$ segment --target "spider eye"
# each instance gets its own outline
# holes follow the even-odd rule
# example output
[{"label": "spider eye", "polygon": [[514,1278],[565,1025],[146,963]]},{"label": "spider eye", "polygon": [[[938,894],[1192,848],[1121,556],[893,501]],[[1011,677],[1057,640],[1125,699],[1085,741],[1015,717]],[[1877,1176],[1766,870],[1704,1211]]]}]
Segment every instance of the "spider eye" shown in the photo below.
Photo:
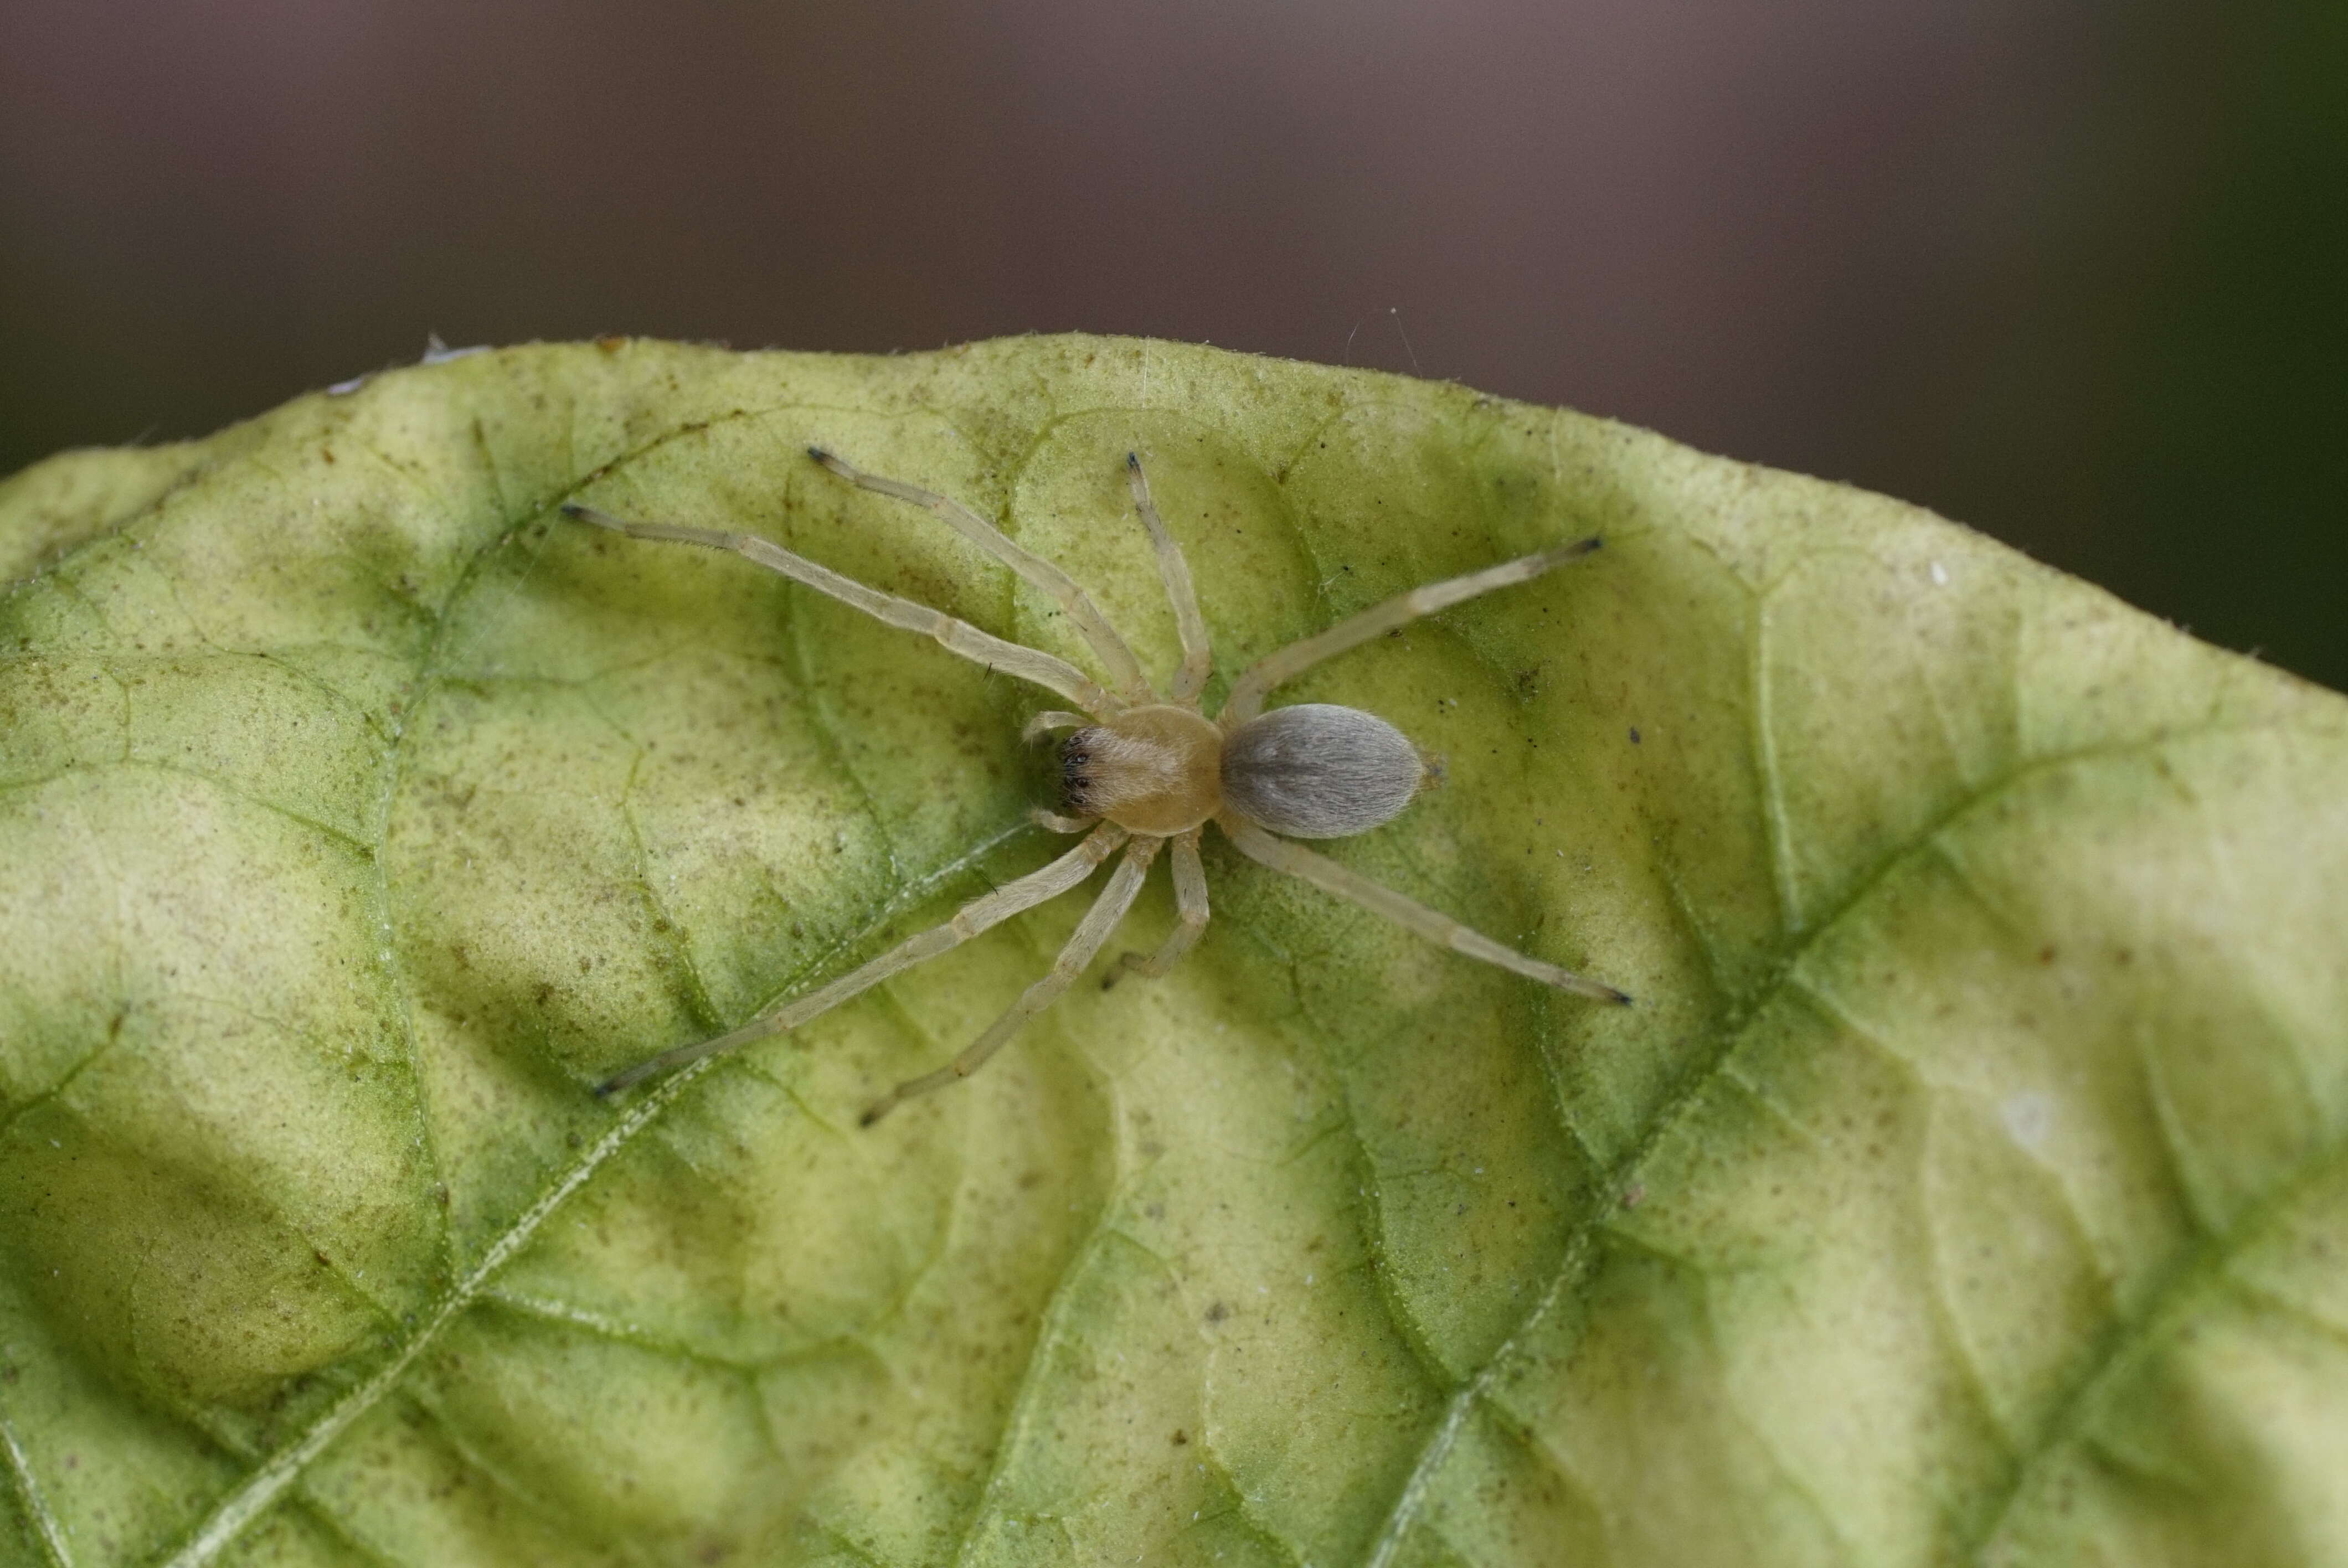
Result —
[{"label": "spider eye", "polygon": [[1092,801],[1097,782],[1092,764],[1094,760],[1093,730],[1074,731],[1057,749],[1059,808],[1073,815],[1092,815]]}]

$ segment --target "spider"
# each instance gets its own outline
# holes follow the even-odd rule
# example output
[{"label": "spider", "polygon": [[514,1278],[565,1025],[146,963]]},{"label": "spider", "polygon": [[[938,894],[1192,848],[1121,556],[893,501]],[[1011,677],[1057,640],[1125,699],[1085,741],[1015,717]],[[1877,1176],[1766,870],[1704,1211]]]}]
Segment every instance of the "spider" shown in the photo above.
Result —
[{"label": "spider", "polygon": [[1427,764],[1397,728],[1365,711],[1309,702],[1263,711],[1268,693],[1316,664],[1437,610],[1539,576],[1599,548],[1595,537],[1414,589],[1269,655],[1241,674],[1213,719],[1200,707],[1213,656],[1184,556],[1157,512],[1138,455],[1128,455],[1127,477],[1176,618],[1184,659],[1162,693],[1152,688],[1131,649],[1073,579],[949,497],[863,471],[821,447],[808,448],[812,459],[850,484],[924,507],[1058,602],[1101,662],[1113,691],[1056,656],[1003,640],[920,603],[878,591],[752,534],[622,519],[578,502],[562,505],[566,516],[635,538],[675,541],[734,552],[891,625],[927,634],[954,653],[1055,692],[1082,712],[1040,712],[1024,728],[1025,743],[1057,733],[1058,807],[1031,813],[1051,832],[1085,835],[1074,848],[850,972],[724,1035],[674,1049],[614,1075],[594,1091],[605,1097],[670,1069],[798,1027],[874,986],[1080,884],[1122,848],[1120,862],[1047,973],[947,1066],[900,1083],[861,1113],[868,1128],[902,1102],[969,1076],[1076,981],[1127,916],[1156,856],[1169,845],[1178,925],[1153,955],[1126,954],[1103,984],[1128,972],[1161,977],[1196,944],[1209,921],[1209,897],[1199,845],[1210,820],[1246,856],[1362,906],[1439,945],[1559,989],[1620,1005],[1632,999],[1613,988],[1528,957],[1292,841],[1354,835],[1387,823],[1430,778]]}]

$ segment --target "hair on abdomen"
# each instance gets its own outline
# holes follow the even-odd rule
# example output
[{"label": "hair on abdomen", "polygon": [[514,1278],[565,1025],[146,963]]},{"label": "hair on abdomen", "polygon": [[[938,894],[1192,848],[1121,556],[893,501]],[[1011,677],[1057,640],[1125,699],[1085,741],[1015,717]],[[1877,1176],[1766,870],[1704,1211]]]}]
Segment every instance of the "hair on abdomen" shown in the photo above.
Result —
[{"label": "hair on abdomen", "polygon": [[1392,819],[1410,802],[1425,778],[1425,766],[1416,748],[1395,726],[1365,712],[1332,704],[1304,703],[1276,709],[1241,725],[1224,743],[1220,778],[1226,804],[1272,832],[1303,838],[1338,837],[1365,832]]}]

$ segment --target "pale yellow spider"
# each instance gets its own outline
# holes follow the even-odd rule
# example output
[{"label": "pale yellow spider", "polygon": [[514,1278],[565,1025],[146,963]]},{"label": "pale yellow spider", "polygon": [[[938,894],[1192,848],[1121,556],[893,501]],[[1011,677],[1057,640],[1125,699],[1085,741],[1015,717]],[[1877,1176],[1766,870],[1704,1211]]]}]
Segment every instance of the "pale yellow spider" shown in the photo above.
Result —
[{"label": "pale yellow spider", "polygon": [[1123,859],[1048,972],[949,1065],[899,1084],[862,1113],[867,1127],[902,1102],[968,1076],[1076,979],[1127,915],[1158,852],[1170,841],[1178,927],[1153,956],[1127,955],[1119,969],[1161,976],[1196,943],[1209,920],[1209,898],[1198,845],[1210,820],[1247,856],[1364,907],[1430,940],[1554,988],[1619,1005],[1631,999],[1620,990],[1528,957],[1282,837],[1349,836],[1391,821],[1427,780],[1422,756],[1393,724],[1360,710],[1311,702],[1262,712],[1269,692],[1323,661],[1452,604],[1536,577],[1599,548],[1596,537],[1410,590],[1265,657],[1236,680],[1213,720],[1199,707],[1212,654],[1186,562],[1153,505],[1138,456],[1128,456],[1128,479],[1176,616],[1184,661],[1163,693],[1153,691],[1131,650],[1077,583],[958,502],[926,489],[865,473],[819,447],[813,459],[851,484],[922,507],[1059,602],[1116,685],[1108,691],[1058,657],[1002,640],[928,607],[876,590],[751,534],[623,520],[575,502],[561,508],[569,516],[633,538],[677,541],[734,552],[893,625],[930,635],[953,652],[1057,692],[1083,711],[1039,712],[1022,738],[1069,731],[1058,746],[1062,798],[1034,815],[1053,831],[1086,835],[1076,847],[844,976],[725,1035],[668,1050],[614,1076],[595,1091],[606,1096],[668,1069],[798,1027],[889,978],[1078,885],[1122,846]]}]

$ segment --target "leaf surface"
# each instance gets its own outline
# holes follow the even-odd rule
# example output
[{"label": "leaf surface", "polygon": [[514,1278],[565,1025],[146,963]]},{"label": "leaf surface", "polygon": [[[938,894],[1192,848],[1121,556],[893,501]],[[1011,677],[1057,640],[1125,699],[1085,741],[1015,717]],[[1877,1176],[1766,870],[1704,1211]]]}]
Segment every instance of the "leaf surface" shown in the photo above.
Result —
[{"label": "leaf surface", "polygon": [[[40,1563],[628,1563],[1898,1564],[2348,1562],[2348,707],[1908,506],[1453,387],[1129,340],[1045,337],[887,360],[721,352],[645,342],[523,347],[388,374],[180,447],[60,457],[0,487],[0,1455],[11,1560]],[[829,566],[1097,670],[1056,607],[914,507],[850,489],[805,458],[809,442],[963,499],[1086,584],[1160,675],[1178,645],[1121,467],[1136,450],[1198,579],[1223,688],[1250,661],[1405,588],[1596,532],[1601,553],[1328,662],[1279,694],[1371,708],[1447,759],[1447,784],[1332,856],[1507,941],[1635,993],[1610,1009],[1488,970],[1208,843],[1214,918],[1200,949],[1163,981],[1080,985],[978,1077],[859,1131],[874,1093],[952,1055],[1048,966],[1088,896],[1052,903],[804,1028],[606,1105],[591,1084],[826,980],[1048,856],[1018,726],[1054,700],[731,558],[566,523],[558,504],[765,534]],[[1162,940],[1172,917],[1161,872],[1111,952]]]}]

